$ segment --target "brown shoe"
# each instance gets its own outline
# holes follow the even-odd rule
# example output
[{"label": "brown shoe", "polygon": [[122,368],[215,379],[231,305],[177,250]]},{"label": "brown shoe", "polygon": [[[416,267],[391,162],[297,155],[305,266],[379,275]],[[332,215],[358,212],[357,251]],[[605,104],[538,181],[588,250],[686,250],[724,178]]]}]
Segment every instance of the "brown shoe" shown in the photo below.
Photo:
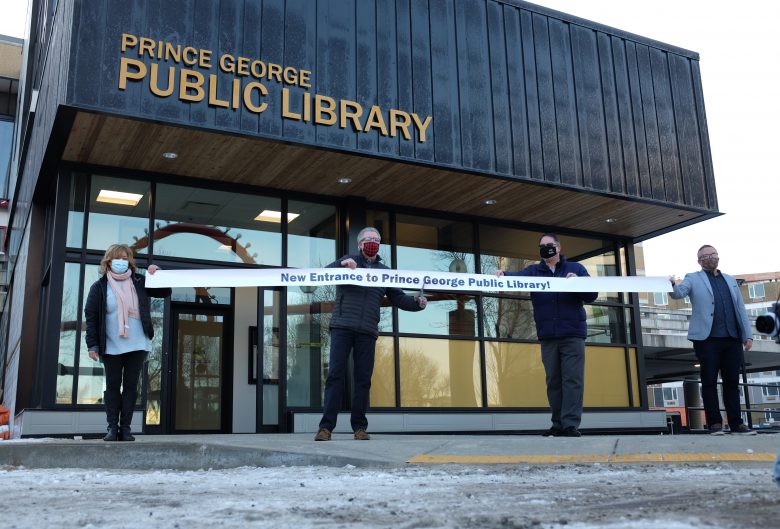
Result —
[{"label": "brown shoe", "polygon": [[369,440],[372,438],[371,437],[364,429],[360,428],[354,432],[354,439],[357,440]]},{"label": "brown shoe", "polygon": [[316,441],[330,441],[331,439],[331,431],[325,428],[320,428],[314,439]]}]

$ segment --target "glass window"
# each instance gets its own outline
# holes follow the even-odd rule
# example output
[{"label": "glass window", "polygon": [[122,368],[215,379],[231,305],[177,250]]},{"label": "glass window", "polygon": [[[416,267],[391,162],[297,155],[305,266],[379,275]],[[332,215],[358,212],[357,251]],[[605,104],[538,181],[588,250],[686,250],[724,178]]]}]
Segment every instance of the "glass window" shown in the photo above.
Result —
[{"label": "glass window", "polygon": [[[578,260],[584,266],[590,276],[601,277],[616,276],[618,272],[616,262],[614,251],[606,251],[605,253]],[[597,296],[597,301],[611,300],[612,301],[622,301],[623,293],[613,292],[606,293],[602,292]]]},{"label": "glass window", "polygon": [[485,354],[488,400],[488,405],[492,407],[548,407],[546,392],[545,373],[541,360],[540,345],[527,343],[493,342],[485,342]]},{"label": "glass window", "polygon": [[654,305],[659,306],[665,306],[669,304],[668,293],[664,292],[653,292],[653,301]]},{"label": "glass window", "polygon": [[482,394],[480,378],[481,368],[478,342],[470,340],[454,340],[411,338],[400,338],[401,406],[406,407],[480,407],[482,402]]},{"label": "glass window", "polygon": [[[399,310],[399,332],[407,333],[464,336],[477,336],[477,308],[475,298],[471,296],[441,293],[428,296],[429,302],[426,308],[422,311],[414,312]],[[416,292],[407,292],[411,295],[416,295]]]},{"label": "glass window", "polygon": [[[627,407],[629,403],[629,388],[627,379],[626,352],[622,347],[609,347],[587,346],[586,351],[585,366],[584,407]],[[636,380],[635,373],[632,366],[632,378]]]},{"label": "glass window", "polygon": [[287,288],[288,313],[287,318],[287,405],[293,407],[322,407],[324,386],[328,371],[330,334],[328,330],[333,303],[335,299],[335,286],[312,288]]},{"label": "glass window", "polygon": [[163,328],[164,324],[164,307],[165,303],[164,299],[151,297],[151,315],[154,331],[154,336],[152,340],[153,347],[148,356],[148,361],[146,365],[148,380],[147,391],[145,423],[149,425],[160,425],[162,375],[162,344],[164,332]]},{"label": "glass window", "polygon": [[402,215],[398,215],[396,224],[397,256],[397,269],[408,270],[426,270],[447,272],[474,273],[475,269],[473,225],[469,223],[441,219]]},{"label": "glass window", "polygon": [[372,383],[370,391],[370,406],[375,408],[378,407],[395,407],[395,360],[393,338],[380,336],[376,343],[374,369],[372,377]]},{"label": "glass window", "polygon": [[69,201],[68,224],[66,246],[70,247],[79,248],[83,247],[83,238],[84,216],[86,202],[88,183],[87,175],[80,173],[73,173]]},{"label": "glass window", "polygon": [[626,341],[621,314],[623,311],[623,307],[617,307],[594,305],[585,305],[588,336],[586,340],[589,343],[625,343]]},{"label": "glass window", "polygon": [[[88,356],[88,349],[86,343],[86,322],[82,326],[80,339],[81,343],[79,357],[79,367],[77,402],[79,404],[95,404],[103,402],[104,379],[104,371],[102,363],[94,361]],[[84,273],[84,282],[83,303],[85,303],[90,289],[94,282],[98,280],[99,276],[99,265],[86,265]],[[83,309],[81,312],[83,317]]]},{"label": "glass window", "polygon": [[75,355],[77,343],[76,341],[79,322],[79,291],[80,265],[76,263],[66,263],[64,273],[58,359],[57,371],[56,404],[72,404],[73,394],[73,387],[76,377]]},{"label": "glass window", "polygon": [[333,262],[339,257],[336,253],[336,245],[337,221],[336,208],[332,206],[305,202],[289,201],[287,266],[293,268],[319,268],[324,267]]},{"label": "glass window", "polygon": [[[388,212],[369,210],[366,213],[366,225],[377,229],[381,235],[382,239],[379,255],[383,264],[392,268],[392,250],[390,224],[390,216]],[[350,247],[350,252],[357,249],[356,245],[356,241],[349,241]]]},{"label": "glass window", "polygon": [[231,305],[231,289],[222,287],[190,287],[186,288],[172,288],[171,301],[182,302],[210,304]]},{"label": "glass window", "polygon": [[749,283],[748,286],[749,297],[752,299],[763,298],[766,296],[764,283]]},{"label": "glass window", "polygon": [[91,249],[104,250],[111,244],[120,243],[127,244],[138,254],[148,253],[148,241],[150,186],[149,182],[93,175],[90,190],[90,208],[88,226],[87,247]]},{"label": "glass window", "polygon": [[[154,240],[154,254],[160,255],[228,262],[281,266],[281,199],[275,198],[218,191],[208,189],[158,184],[156,196]],[[288,215],[288,219],[297,220],[292,211]]]},{"label": "glass window", "polygon": [[537,340],[536,330],[531,301],[527,299],[500,298],[484,296],[482,300],[484,317],[484,333],[487,338],[505,338],[527,340]]},{"label": "glass window", "polygon": [[11,155],[11,151],[13,140],[14,122],[11,120],[7,120],[0,118],[0,198],[9,198],[8,187],[8,181],[10,169]]}]

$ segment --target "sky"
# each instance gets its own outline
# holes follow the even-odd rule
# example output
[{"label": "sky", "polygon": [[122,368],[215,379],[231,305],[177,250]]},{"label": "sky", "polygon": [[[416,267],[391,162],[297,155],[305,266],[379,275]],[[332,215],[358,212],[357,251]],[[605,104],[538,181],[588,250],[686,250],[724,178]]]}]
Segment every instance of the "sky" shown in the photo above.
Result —
[{"label": "sky", "polygon": [[[780,271],[780,217],[774,208],[780,206],[780,193],[777,125],[780,121],[780,99],[775,95],[780,84],[780,35],[775,24],[780,17],[780,2],[769,0],[751,2],[749,10],[730,0],[655,0],[644,2],[633,0],[538,0],[534,3],[694,51],[699,54],[719,208],[722,216],[645,242],[646,275],[680,275],[697,270],[696,251],[702,244],[711,244],[719,251],[721,270],[727,273],[740,274]],[[0,0],[0,34],[23,37],[27,0]]]}]

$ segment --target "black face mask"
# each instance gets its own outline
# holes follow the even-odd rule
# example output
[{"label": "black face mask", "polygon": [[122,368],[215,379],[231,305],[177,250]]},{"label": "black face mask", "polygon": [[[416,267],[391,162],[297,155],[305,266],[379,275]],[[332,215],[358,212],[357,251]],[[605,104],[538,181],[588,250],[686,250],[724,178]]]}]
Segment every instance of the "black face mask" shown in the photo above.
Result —
[{"label": "black face mask", "polygon": [[540,247],[540,255],[542,259],[548,259],[554,257],[557,253],[557,247],[554,245],[545,245]]}]

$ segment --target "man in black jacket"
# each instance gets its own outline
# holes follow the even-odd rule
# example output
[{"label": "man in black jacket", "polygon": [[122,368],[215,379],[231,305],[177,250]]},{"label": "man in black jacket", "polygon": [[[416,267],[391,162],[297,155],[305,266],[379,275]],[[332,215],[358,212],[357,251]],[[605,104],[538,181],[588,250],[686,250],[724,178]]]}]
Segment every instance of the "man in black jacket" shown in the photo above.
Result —
[{"label": "man in black jacket", "polygon": [[[407,296],[401,289],[385,287],[365,287],[354,285],[339,285],[336,291],[336,298],[330,324],[331,339],[329,371],[325,389],[324,412],[314,441],[329,441],[337,422],[349,354],[353,351],[354,371],[354,390],[351,412],[351,426],[356,440],[369,440],[370,436],[366,431],[368,422],[366,417],[373,370],[381,302],[386,295],[392,304],[403,310],[412,311],[422,311],[427,305],[427,298]],[[387,269],[378,254],[381,241],[380,233],[375,228],[367,227],[360,231],[357,238],[359,253],[355,255],[347,255],[330,264],[328,268],[346,267],[351,269],[362,268]]]}]

